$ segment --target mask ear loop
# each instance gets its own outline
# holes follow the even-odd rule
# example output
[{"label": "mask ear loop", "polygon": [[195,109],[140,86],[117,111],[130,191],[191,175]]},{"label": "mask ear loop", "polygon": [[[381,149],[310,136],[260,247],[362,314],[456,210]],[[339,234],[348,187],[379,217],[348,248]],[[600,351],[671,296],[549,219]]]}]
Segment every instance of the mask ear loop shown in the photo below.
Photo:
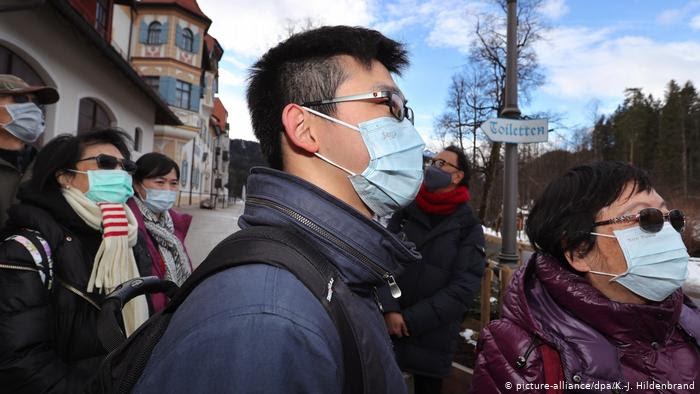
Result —
[{"label": "mask ear loop", "polygon": [[351,176],[356,176],[356,174],[355,173],[340,165],[334,162],[322,155],[314,151],[314,155],[324,161],[331,165],[336,167],[347,173]]},{"label": "mask ear loop", "polygon": [[[614,278],[609,281],[611,282],[617,277],[621,275],[617,275],[603,272],[600,271],[590,270],[587,272],[600,275],[609,276]],[[616,239],[616,236],[613,235],[594,232],[590,232],[590,234],[603,237]]]}]

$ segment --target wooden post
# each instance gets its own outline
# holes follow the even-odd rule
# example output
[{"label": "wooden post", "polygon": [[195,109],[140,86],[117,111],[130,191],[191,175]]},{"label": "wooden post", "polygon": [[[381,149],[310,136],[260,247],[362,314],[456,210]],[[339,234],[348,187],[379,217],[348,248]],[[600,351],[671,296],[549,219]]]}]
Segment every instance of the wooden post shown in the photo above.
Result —
[{"label": "wooden post", "polygon": [[491,299],[491,284],[493,277],[493,269],[490,262],[487,262],[482,278],[481,285],[481,310],[480,329],[483,329],[490,321],[491,307],[490,297]]},{"label": "wooden post", "polygon": [[517,268],[512,266],[508,264],[500,264],[500,282],[499,303],[502,307],[503,297],[509,285],[512,278],[513,274]]}]

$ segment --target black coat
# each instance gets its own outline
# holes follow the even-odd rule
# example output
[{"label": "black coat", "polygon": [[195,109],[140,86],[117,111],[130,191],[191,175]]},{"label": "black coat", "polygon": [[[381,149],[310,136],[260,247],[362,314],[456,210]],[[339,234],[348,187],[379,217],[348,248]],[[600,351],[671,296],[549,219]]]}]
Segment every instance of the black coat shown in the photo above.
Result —
[{"label": "black coat", "polygon": [[[95,370],[106,353],[97,337],[96,323],[99,312],[97,307],[76,293],[80,292],[98,306],[105,296],[95,293],[85,294],[94,259],[102,239],[100,232],[89,227],[72,209],[60,192],[37,192],[25,187],[20,192],[21,203],[12,207],[7,225],[3,232],[3,240],[11,234],[24,234],[41,248],[33,234],[23,229],[28,228],[39,232],[49,245],[53,259],[54,284],[49,292],[36,271],[0,268],[0,361],[0,392],[24,393],[61,392],[77,392],[88,377]],[[16,240],[0,242],[0,264],[16,267],[36,267],[35,261],[25,247]],[[151,263],[143,243],[140,239],[133,251],[141,273],[149,274]]]},{"label": "black coat", "polygon": [[404,232],[408,240],[413,242],[422,255],[422,261],[408,267],[396,280],[403,294],[398,300],[391,298],[386,287],[380,290],[380,300],[385,312],[401,312],[411,336],[395,340],[395,348],[399,365],[406,371],[428,376],[443,377],[449,374],[457,344],[458,334],[463,316],[479,288],[485,265],[485,254],[483,229],[468,204],[462,204],[453,214],[446,216],[435,225],[431,224],[431,218],[414,203],[393,215],[387,227],[394,232]]}]

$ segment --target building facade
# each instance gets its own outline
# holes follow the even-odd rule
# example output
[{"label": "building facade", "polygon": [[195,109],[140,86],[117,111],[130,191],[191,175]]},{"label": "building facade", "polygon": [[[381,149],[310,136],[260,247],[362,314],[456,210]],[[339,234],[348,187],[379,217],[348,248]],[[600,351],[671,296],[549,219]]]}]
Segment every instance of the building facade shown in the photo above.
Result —
[{"label": "building facade", "polygon": [[164,153],[175,160],[181,167],[181,189],[179,205],[197,204],[223,193],[224,186],[221,160],[228,157],[227,115],[222,103],[216,99],[218,80],[218,63],[223,55],[223,49],[216,39],[206,34],[211,22],[199,8],[195,0],[5,0],[0,3],[0,73],[16,74],[31,84],[44,84],[57,87],[61,100],[44,109],[47,123],[46,132],[38,145],[62,133],[79,133],[96,128],[120,127],[134,138],[134,157],[153,151]]},{"label": "building facade", "polygon": [[131,24],[130,42],[126,34],[113,34],[113,45],[128,54],[130,62],[143,78],[162,98],[181,121],[181,125],[158,124],[154,128],[154,150],[165,154],[174,159],[181,166],[181,189],[180,204],[194,204],[214,198],[217,193],[217,176],[216,149],[221,133],[215,126],[219,121],[212,121],[218,84],[218,64],[223,54],[223,49],[215,39],[206,33],[212,21],[200,10],[195,0],[142,0],[136,3],[116,5],[119,21],[113,22],[113,26]]},{"label": "building facade", "polygon": [[149,88],[131,66],[109,44],[109,32],[113,0],[61,0],[41,1],[28,0],[0,2],[0,73],[15,74],[31,84],[44,84],[56,87],[60,95],[58,103],[45,107],[46,130],[39,145],[60,134],[66,133],[75,134],[95,128],[106,127],[119,127],[131,135],[135,142],[134,146],[135,156],[153,150],[153,130],[156,123],[172,126],[180,124],[180,120],[163,100]]}]

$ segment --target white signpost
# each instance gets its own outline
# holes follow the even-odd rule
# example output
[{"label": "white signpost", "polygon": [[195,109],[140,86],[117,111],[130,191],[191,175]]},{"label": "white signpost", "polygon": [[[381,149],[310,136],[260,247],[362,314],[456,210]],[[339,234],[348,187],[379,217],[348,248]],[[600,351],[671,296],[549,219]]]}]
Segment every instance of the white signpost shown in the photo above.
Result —
[{"label": "white signpost", "polygon": [[491,141],[497,141],[511,143],[529,143],[546,142],[548,139],[548,119],[529,119],[525,120],[504,118],[494,118],[486,121],[481,125],[481,129]]}]

